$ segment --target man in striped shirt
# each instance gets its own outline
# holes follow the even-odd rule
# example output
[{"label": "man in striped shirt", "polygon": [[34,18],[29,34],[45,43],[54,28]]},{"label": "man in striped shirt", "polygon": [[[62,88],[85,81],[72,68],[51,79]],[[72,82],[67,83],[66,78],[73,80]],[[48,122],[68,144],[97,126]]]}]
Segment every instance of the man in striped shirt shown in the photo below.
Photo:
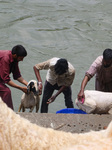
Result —
[{"label": "man in striped shirt", "polygon": [[95,78],[95,90],[106,92],[112,92],[112,49],[105,49],[102,56],[97,57],[95,61],[92,64],[89,69],[85,74],[85,76],[81,84],[81,88],[79,93],[78,94],[78,99],[80,99],[85,98],[84,91],[85,88],[89,80],[95,75],[96,75]]}]

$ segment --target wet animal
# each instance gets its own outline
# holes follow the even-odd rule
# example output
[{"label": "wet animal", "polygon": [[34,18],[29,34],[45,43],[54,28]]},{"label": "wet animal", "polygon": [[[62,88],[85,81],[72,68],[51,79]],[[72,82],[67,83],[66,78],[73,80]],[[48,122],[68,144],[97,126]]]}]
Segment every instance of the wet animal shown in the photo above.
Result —
[{"label": "wet animal", "polygon": [[38,82],[35,80],[31,80],[27,83],[29,84],[27,86],[28,92],[26,95],[24,92],[21,98],[21,102],[18,112],[20,112],[22,108],[22,112],[25,112],[25,109],[30,109],[29,113],[30,111],[31,113],[34,109],[35,106],[36,108],[36,112],[38,112],[39,108],[40,98],[38,88]]},{"label": "wet animal", "polygon": [[76,104],[79,108],[80,109],[84,111],[89,114],[91,113],[96,114],[108,114],[109,112],[112,108],[112,93],[110,92],[104,92],[93,90],[85,90],[84,95],[85,93],[85,98],[84,103],[81,103],[77,98],[75,101]]}]

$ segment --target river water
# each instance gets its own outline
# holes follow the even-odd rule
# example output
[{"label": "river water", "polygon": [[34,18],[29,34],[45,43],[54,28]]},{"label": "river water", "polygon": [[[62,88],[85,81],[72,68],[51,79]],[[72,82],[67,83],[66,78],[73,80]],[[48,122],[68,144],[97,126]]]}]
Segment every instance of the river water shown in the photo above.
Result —
[{"label": "river water", "polygon": [[[32,79],[36,79],[33,70],[33,66],[38,63],[44,61],[53,57],[60,57],[65,58],[72,63],[76,70],[75,79],[72,86],[73,103],[74,103],[80,88],[80,85],[86,71],[97,56],[102,55],[103,50],[107,48],[112,48],[112,0],[0,0],[0,49],[7,49],[11,50],[14,45],[21,44],[27,49],[28,55],[23,62],[20,62],[20,69],[23,77],[28,81]],[[55,101],[55,102],[49,105],[49,113],[54,113],[58,110],[65,108],[64,99],[63,94],[60,94]],[[22,92],[14,88],[11,88],[13,100],[15,111],[19,111],[18,110],[20,103]],[[94,89],[94,77],[87,85],[86,89]],[[40,72],[44,83],[47,71],[44,70]]]}]

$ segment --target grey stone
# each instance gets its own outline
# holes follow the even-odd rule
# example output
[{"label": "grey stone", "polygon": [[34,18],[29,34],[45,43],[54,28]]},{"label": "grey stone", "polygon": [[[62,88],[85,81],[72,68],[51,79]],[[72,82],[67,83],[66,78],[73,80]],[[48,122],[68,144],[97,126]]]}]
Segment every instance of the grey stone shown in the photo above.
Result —
[{"label": "grey stone", "polygon": [[89,132],[91,130],[98,131],[103,129],[108,126],[108,125],[112,119],[112,114],[101,115],[91,114],[59,114],[41,113],[26,113],[19,112],[21,113],[16,113],[18,114],[22,117],[28,119],[30,122],[46,128],[52,128],[56,130],[68,132],[75,133],[80,133]]}]

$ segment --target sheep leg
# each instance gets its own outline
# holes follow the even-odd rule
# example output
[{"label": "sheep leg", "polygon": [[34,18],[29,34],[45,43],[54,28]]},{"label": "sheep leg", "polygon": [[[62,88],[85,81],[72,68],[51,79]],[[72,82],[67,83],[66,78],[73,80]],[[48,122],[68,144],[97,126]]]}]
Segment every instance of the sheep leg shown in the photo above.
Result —
[{"label": "sheep leg", "polygon": [[34,108],[34,106],[31,107],[29,112],[32,112]]},{"label": "sheep leg", "polygon": [[19,113],[21,111],[22,105],[21,103],[18,110]]},{"label": "sheep leg", "polygon": [[25,108],[26,107],[22,106],[22,112],[25,112]]},{"label": "sheep leg", "polygon": [[36,114],[38,112],[39,108],[39,100],[36,105]]}]

